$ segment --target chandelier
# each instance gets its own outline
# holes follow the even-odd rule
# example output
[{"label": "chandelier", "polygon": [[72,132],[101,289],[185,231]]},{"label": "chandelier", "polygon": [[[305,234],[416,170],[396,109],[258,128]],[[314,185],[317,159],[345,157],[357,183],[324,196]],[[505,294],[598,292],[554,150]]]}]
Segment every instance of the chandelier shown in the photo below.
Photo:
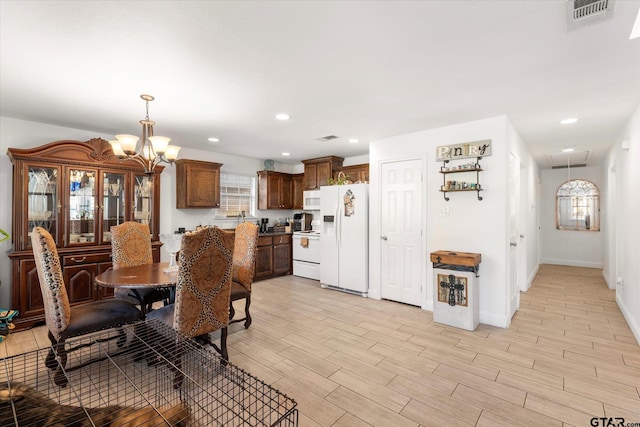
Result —
[{"label": "chandelier", "polygon": [[153,126],[155,122],[149,119],[149,102],[154,100],[154,96],[143,94],[139,96],[146,102],[146,116],[144,120],[139,120],[142,127],[142,144],[139,151],[135,151],[139,139],[137,136],[125,134],[116,135],[116,140],[109,141],[115,156],[120,159],[125,160],[132,160],[138,163],[143,167],[146,174],[153,174],[157,164],[163,162],[172,164],[176,160],[180,147],[173,145],[169,145],[170,138],[161,136],[154,136],[153,131]]}]

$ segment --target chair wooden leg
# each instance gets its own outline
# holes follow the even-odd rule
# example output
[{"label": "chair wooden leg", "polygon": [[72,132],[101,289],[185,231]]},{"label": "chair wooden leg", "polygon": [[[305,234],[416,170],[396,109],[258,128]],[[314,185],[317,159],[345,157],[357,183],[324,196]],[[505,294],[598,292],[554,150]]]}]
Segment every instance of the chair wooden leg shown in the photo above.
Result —
[{"label": "chair wooden leg", "polygon": [[234,318],[235,314],[235,310],[233,306],[233,301],[230,302],[229,315],[229,320],[232,320]]},{"label": "chair wooden leg", "polygon": [[[53,352],[57,356],[54,360],[56,361],[56,366],[54,374],[54,383],[61,387],[65,387],[67,385],[68,381],[64,372],[63,369],[66,365],[67,361],[67,354],[65,346],[65,340],[61,338],[52,348]],[[48,354],[47,359],[50,358]]]},{"label": "chair wooden leg", "polygon": [[54,351],[54,349],[57,345],[57,341],[53,336],[49,330],[48,334],[51,344],[51,348],[50,348],[45,360],[45,366],[49,369],[53,370],[57,368],[58,363],[56,359],[56,355]]},{"label": "chair wooden leg", "polygon": [[227,345],[227,338],[228,332],[227,327],[225,327],[221,329],[221,355],[224,360],[227,361],[229,360],[228,356]]},{"label": "chair wooden leg", "polygon": [[244,325],[245,329],[248,329],[252,322],[252,320],[249,309],[251,303],[251,299],[250,295],[246,297],[245,308],[245,315],[246,321],[245,319]]}]

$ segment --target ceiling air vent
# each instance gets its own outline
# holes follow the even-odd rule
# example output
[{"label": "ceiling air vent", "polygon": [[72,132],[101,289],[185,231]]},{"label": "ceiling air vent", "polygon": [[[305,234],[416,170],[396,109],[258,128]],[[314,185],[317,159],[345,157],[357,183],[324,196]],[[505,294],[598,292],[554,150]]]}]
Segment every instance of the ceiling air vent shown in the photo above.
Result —
[{"label": "ceiling air vent", "polygon": [[327,135],[329,136],[325,136],[317,139],[320,141],[324,141],[322,142],[330,141],[336,139],[340,138],[339,137],[334,135]]},{"label": "ceiling air vent", "polygon": [[566,0],[567,6],[568,27],[570,31],[612,17],[615,0]]},{"label": "ceiling air vent", "polygon": [[573,152],[567,152],[557,153],[549,155],[549,165],[553,169],[559,169],[566,168],[570,166],[571,168],[578,167],[584,167],[588,165],[589,161],[590,151],[575,151]]}]

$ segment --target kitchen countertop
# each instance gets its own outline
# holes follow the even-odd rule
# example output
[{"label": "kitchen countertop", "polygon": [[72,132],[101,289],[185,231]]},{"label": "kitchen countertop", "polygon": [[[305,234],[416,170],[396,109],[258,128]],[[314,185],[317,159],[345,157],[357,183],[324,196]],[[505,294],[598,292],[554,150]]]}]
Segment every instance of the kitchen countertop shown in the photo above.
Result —
[{"label": "kitchen countertop", "polygon": [[269,236],[282,235],[291,235],[294,233],[290,232],[269,232],[265,233],[259,233],[259,237]]}]

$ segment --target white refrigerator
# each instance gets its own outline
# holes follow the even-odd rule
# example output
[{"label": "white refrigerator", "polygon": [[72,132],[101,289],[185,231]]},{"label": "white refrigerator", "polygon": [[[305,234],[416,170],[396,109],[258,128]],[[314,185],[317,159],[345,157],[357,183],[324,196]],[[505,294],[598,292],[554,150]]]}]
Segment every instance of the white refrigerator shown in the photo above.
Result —
[{"label": "white refrigerator", "polygon": [[320,209],[322,223],[320,240],[321,244],[320,286],[356,293],[366,297],[368,290],[368,236],[369,232],[368,223],[368,184],[348,184],[350,185],[321,186]]}]

